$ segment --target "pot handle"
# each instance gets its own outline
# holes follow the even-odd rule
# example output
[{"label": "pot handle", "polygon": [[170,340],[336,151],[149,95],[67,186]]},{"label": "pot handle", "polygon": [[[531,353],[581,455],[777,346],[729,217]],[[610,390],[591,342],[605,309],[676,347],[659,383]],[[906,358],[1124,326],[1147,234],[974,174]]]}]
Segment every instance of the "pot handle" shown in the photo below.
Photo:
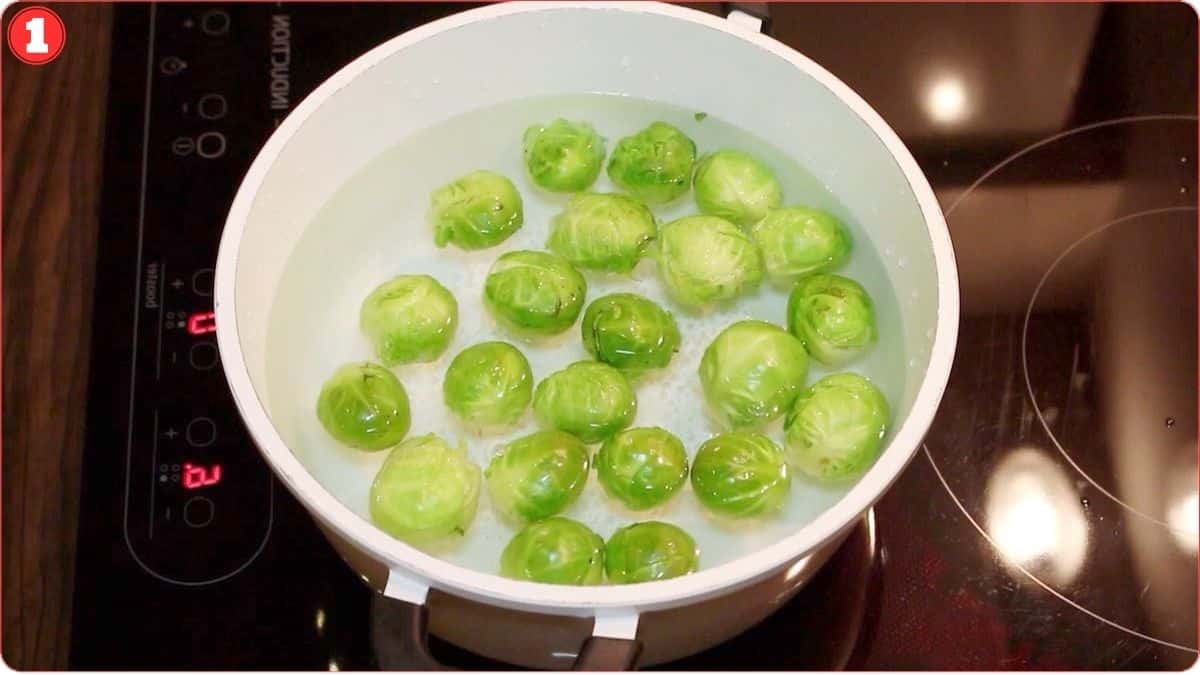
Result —
[{"label": "pot handle", "polygon": [[642,649],[642,642],[636,638],[639,617],[637,613],[631,610],[617,612],[598,612],[595,619],[592,636],[585,641],[576,659],[573,670],[582,671],[611,671],[634,670]]},{"label": "pot handle", "polygon": [[[429,649],[428,610],[426,603],[429,586],[394,570],[389,572],[383,595],[395,602],[402,611],[399,640],[403,652],[399,656],[403,663],[412,664],[412,670],[444,671],[453,669],[440,663]],[[627,611],[618,613],[601,613],[596,616],[592,636],[584,642],[573,666],[573,670],[588,671],[613,671],[634,669],[642,648],[641,642],[636,639],[638,616],[636,612]]]},{"label": "pot handle", "polygon": [[722,14],[728,19],[769,36],[770,23],[769,2],[722,2],[721,6]]},{"label": "pot handle", "polygon": [[426,671],[438,671],[451,669],[438,662],[429,649],[428,634],[428,609],[425,603],[428,595],[429,585],[413,581],[410,577],[390,570],[382,594],[396,603],[397,607],[402,610],[397,626],[401,633],[396,641],[400,651],[396,656],[399,662],[412,665],[411,670]]}]

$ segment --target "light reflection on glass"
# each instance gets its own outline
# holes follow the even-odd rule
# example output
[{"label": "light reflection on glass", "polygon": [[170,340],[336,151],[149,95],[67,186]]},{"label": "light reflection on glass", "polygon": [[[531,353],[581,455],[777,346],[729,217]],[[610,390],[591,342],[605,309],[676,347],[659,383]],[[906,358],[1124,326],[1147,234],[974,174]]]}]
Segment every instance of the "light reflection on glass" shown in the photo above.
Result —
[{"label": "light reflection on glass", "polygon": [[960,121],[966,117],[969,111],[969,103],[966,89],[961,79],[951,76],[945,76],[933,81],[930,85],[925,96],[925,105],[927,113],[937,123],[948,124]]},{"label": "light reflection on glass", "polygon": [[1045,580],[1061,586],[1070,583],[1081,570],[1087,551],[1088,527],[1078,496],[1062,467],[1041,451],[1033,448],[1021,448],[1011,452],[1001,460],[989,479],[985,501],[985,512],[988,532],[1003,558],[1010,563],[1036,572]]},{"label": "light reflection on glass", "polygon": [[1197,531],[1197,522],[1200,518],[1200,501],[1195,491],[1172,507],[1168,515],[1168,519],[1172,527],[1172,531],[1178,543],[1185,552],[1196,553],[1200,547],[1200,536]]},{"label": "light reflection on glass", "polygon": [[331,672],[336,672],[340,671],[340,666],[336,660],[337,659],[330,659],[328,666],[328,670]]},{"label": "light reflection on glass", "polygon": [[[1197,465],[1189,461],[1190,466],[1178,471],[1173,472],[1173,479],[1168,487],[1166,502],[1167,506],[1166,521],[1170,527],[1170,531],[1176,543],[1184,553],[1195,555],[1200,547],[1200,499],[1197,492]],[[1195,443],[1188,445],[1189,450],[1195,448]]]},{"label": "light reflection on glass", "polygon": [[319,635],[323,634],[323,630],[325,625],[326,616],[324,610],[321,608],[317,608],[315,615],[315,627],[318,634]]}]

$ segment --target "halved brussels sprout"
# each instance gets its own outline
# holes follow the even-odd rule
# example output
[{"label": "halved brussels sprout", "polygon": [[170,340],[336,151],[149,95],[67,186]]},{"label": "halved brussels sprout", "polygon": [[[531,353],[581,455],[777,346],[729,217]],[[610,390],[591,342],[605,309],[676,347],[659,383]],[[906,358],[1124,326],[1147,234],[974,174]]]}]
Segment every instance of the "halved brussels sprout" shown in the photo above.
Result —
[{"label": "halved brussels sprout", "polygon": [[704,352],[699,367],[699,375],[706,398],[723,421],[735,429],[761,427],[787,410],[803,387],[808,369],[808,357],[802,344],[786,331],[770,323],[754,320],[743,320],[730,325],[717,336]]},{"label": "halved brussels sprout", "polygon": [[582,193],[572,196],[564,211],[552,218],[547,248],[579,267],[618,273],[628,273],[637,265],[647,244],[654,239],[656,232],[654,217],[647,207],[633,198],[616,194]]},{"label": "halved brussels sprout", "polygon": [[439,248],[451,243],[465,250],[485,249],[501,243],[517,231],[523,223],[523,205],[521,197],[513,183],[505,177],[490,171],[475,171],[459,178],[434,191],[431,197],[431,218],[434,230],[434,241]]},{"label": "halved brussels sprout", "polygon": [[809,274],[828,271],[841,266],[849,255],[852,246],[850,237],[841,221],[831,214],[807,207],[788,207],[772,210],[752,227],[751,234],[761,251],[767,272],[774,280],[788,282]]},{"label": "halved brussels sprout", "polygon": [[458,306],[453,294],[430,275],[401,275],[386,282],[375,289],[365,298],[360,308],[360,328],[374,344],[376,353],[385,366],[432,361],[440,356],[452,340],[458,321]]},{"label": "halved brussels sprout", "polygon": [[588,476],[589,460],[587,448],[579,439],[569,434],[554,430],[542,430],[512,441],[502,448],[491,460],[485,472],[492,504],[501,515],[510,522],[523,523],[535,522],[560,513],[572,504],[582,492]]},{"label": "halved brussels sprout", "polygon": [[882,392],[866,378],[854,373],[846,372],[826,376],[801,393],[785,420],[785,444],[789,463],[795,468],[816,479],[831,482],[844,481],[862,474],[876,459],[888,428],[890,412],[888,404]]},{"label": "halved brussels sprout", "polygon": [[579,361],[550,375],[539,383],[534,393],[533,408],[538,418],[545,425],[574,435],[586,443],[598,442],[627,427],[636,416],[636,397],[626,377],[609,365],[590,361]]},{"label": "halved brussels sprout", "polygon": [[626,429],[603,442],[595,457],[599,481],[607,494],[634,510],[644,510],[666,502],[686,481],[688,466],[686,451],[681,441],[667,430],[656,427]]},{"label": "halved brussels sprout", "polygon": [[351,447],[374,451],[393,447],[403,439],[410,427],[410,406],[404,387],[394,374],[381,366],[371,363],[352,363],[341,366],[323,385],[317,401],[317,417],[327,432],[336,440]]},{"label": "halved brussels sprout", "polygon": [[620,139],[611,155],[607,169],[609,177],[620,187],[648,204],[655,205],[670,202],[684,195],[688,190],[696,153],[695,143],[680,130],[664,122],[655,122],[636,134]]},{"label": "halved brussels sprout", "polygon": [[648,369],[666,367],[680,345],[680,333],[672,315],[647,298],[631,293],[614,293],[594,300],[586,309],[581,325],[583,343],[588,352],[600,361],[607,363],[633,376]]},{"label": "halved brussels sprout", "polygon": [[463,350],[452,361],[446,372],[443,384],[444,402],[456,416],[465,422],[478,425],[511,425],[519,419],[532,399],[533,378],[530,366],[524,355],[516,347],[504,342],[494,341],[476,344]]},{"label": "halved brussels sprout", "polygon": [[693,538],[675,525],[657,521],[647,521],[629,525],[615,531],[605,546],[605,567],[608,581],[618,584],[638,583],[666,579],[685,575],[697,571],[700,552]]},{"label": "halved brussels sprout", "polygon": [[729,221],[713,216],[692,216],[676,220],[662,227],[656,245],[650,249],[658,265],[660,274],[672,297],[683,305],[696,308],[734,297],[755,287],[762,279],[762,264],[758,248],[749,237]]},{"label": "halved brussels sprout", "polygon": [[451,447],[434,434],[412,437],[394,449],[384,461],[370,488],[369,510],[374,523],[394,537],[416,545],[429,544],[453,535],[463,535],[473,520],[477,508],[480,484],[480,468],[467,458],[464,449]]},{"label": "halved brussels sprout", "polygon": [[693,183],[695,198],[701,212],[723,218],[743,227],[751,225],[767,215],[768,210],[778,207],[781,201],[781,188],[771,169],[747,154],[736,150],[719,150],[701,158],[696,167]]},{"label": "halved brussels sprout", "polygon": [[554,254],[541,251],[511,251],[500,256],[492,266],[485,281],[484,298],[486,306],[499,323],[520,336],[547,336],[561,333],[574,323],[583,307],[587,287],[585,279],[569,262]]},{"label": "halved brussels sprout", "polygon": [[764,434],[753,432],[731,432],[715,436],[701,445],[694,459],[691,476],[693,491],[701,503],[711,510],[730,517],[739,518],[766,515],[774,512],[782,506],[788,495],[791,481],[784,452]]},{"label": "halved brussels sprout", "polygon": [[538,124],[529,127],[523,135],[524,159],[529,175],[535,184],[547,190],[557,192],[576,192],[587,189],[597,178],[602,167],[605,154],[604,140],[587,122],[573,122],[560,118],[546,125]]},{"label": "halved brussels sprout", "polygon": [[813,358],[826,365],[841,365],[857,357],[873,344],[876,334],[873,304],[866,290],[854,280],[834,274],[817,274],[800,280],[790,293],[787,310],[790,330],[802,343]]},{"label": "halved brussels sprout", "polygon": [[554,584],[575,585],[597,585],[603,581],[604,567],[604,540],[582,523],[558,516],[528,525],[512,538],[502,553],[500,564],[501,574],[508,578]]}]

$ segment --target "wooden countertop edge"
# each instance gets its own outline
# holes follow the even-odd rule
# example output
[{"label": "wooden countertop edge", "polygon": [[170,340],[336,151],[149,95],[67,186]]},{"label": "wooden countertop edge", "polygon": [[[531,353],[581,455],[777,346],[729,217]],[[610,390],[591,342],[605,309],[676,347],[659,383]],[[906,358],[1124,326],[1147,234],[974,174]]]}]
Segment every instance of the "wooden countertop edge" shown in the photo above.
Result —
[{"label": "wooden countertop edge", "polygon": [[[63,54],[50,64],[32,67],[16,60],[5,46],[0,64],[3,195],[0,205],[3,226],[2,259],[2,393],[3,419],[0,425],[2,583],[0,611],[2,656],[9,667],[25,670],[65,669],[68,661],[81,462],[84,433],[95,255],[98,229],[112,6],[100,3],[51,4],[67,26],[68,39]],[[3,26],[17,7],[10,6]]]}]

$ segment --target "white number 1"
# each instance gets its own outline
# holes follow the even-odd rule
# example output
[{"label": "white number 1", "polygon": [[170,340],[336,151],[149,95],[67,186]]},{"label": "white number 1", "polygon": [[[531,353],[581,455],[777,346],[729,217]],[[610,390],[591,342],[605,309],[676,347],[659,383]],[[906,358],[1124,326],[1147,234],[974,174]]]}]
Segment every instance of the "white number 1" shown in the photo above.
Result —
[{"label": "white number 1", "polygon": [[41,17],[29,19],[24,25],[30,36],[30,40],[25,47],[27,53],[34,54],[45,54],[49,52],[49,46],[45,41],[45,19]]}]

